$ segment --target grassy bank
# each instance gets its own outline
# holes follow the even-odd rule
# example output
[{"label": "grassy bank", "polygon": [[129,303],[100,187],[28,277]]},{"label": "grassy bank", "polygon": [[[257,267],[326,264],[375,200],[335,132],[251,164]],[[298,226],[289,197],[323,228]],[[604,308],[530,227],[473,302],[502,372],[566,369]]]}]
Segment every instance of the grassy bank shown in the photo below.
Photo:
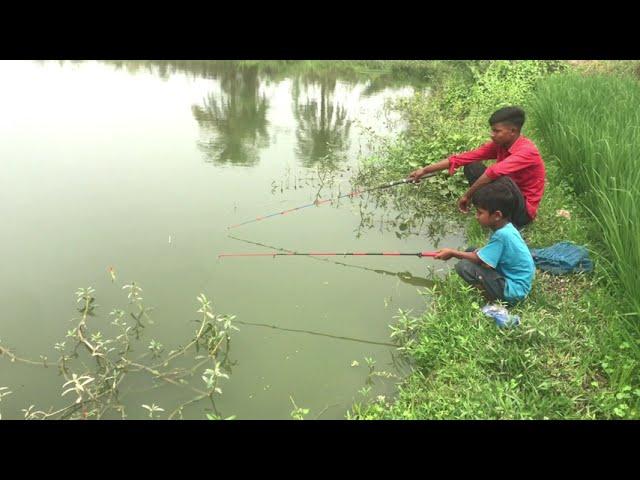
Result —
[{"label": "grassy bank", "polygon": [[[558,419],[637,418],[640,410],[640,383],[636,372],[639,360],[637,336],[624,306],[629,300],[605,267],[607,257],[598,233],[601,228],[581,202],[550,145],[541,122],[529,122],[523,133],[539,144],[548,169],[548,184],[536,221],[525,230],[525,239],[531,247],[547,246],[558,241],[568,240],[589,246],[596,261],[594,274],[556,277],[538,272],[529,299],[511,311],[521,317],[522,325],[514,330],[500,330],[479,309],[485,303],[477,291],[470,288],[454,273],[439,281],[428,295],[427,310],[419,317],[400,313],[394,324],[394,335],[415,362],[415,372],[400,385],[397,397],[391,404],[384,399],[353,405],[348,417],[360,419],[499,418],[504,419],[549,418]],[[483,72],[479,72],[463,94],[465,83],[458,79],[444,85],[430,100],[418,97],[403,106],[411,126],[408,134],[370,164],[370,171],[383,167],[387,171],[406,172],[414,168],[413,162],[425,163],[442,159],[449,147],[456,146],[451,152],[473,147],[486,138],[486,120],[492,111],[504,104],[522,104],[528,109],[527,99],[541,94],[536,81],[566,67],[538,62],[495,62]],[[466,222],[468,245],[483,245],[488,237],[471,217]],[[557,214],[559,208],[571,213],[570,219]],[[459,191],[451,190],[448,201],[452,203]],[[435,191],[435,200],[444,193]]]}]

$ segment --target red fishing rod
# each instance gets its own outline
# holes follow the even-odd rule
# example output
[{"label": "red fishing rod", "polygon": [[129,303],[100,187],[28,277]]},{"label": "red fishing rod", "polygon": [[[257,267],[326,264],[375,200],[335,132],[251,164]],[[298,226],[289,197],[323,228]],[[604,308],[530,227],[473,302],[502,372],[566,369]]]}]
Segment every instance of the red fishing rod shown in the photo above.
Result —
[{"label": "red fishing rod", "polygon": [[253,256],[302,256],[384,256],[416,256],[420,258],[425,257],[434,257],[439,252],[431,251],[427,251],[423,252],[412,253],[390,252],[378,252],[374,253],[356,252],[338,253],[316,252],[302,253],[296,252],[282,253],[278,252],[264,253],[227,253],[219,254],[217,258],[226,257]]},{"label": "red fishing rod", "polygon": [[[312,203],[289,209],[263,216],[237,224],[226,227],[229,229],[235,228],[246,224],[251,223],[275,216],[282,215],[313,206],[318,206],[322,204],[332,202],[341,198],[349,196],[352,197],[376,190],[388,188],[395,186],[414,182],[414,180],[412,179],[407,178],[399,181],[392,182],[368,189],[364,190],[358,190],[345,194],[339,196],[333,199],[316,200]],[[423,176],[421,179],[427,178],[436,174],[436,172]]]}]

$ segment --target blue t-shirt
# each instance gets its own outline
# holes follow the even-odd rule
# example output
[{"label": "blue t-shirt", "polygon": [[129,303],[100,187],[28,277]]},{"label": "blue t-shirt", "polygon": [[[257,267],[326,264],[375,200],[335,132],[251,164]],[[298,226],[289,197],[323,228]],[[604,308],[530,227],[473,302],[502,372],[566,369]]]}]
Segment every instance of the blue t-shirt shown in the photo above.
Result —
[{"label": "blue t-shirt", "polygon": [[505,278],[505,287],[504,296],[507,301],[517,301],[523,299],[530,292],[533,279],[535,275],[535,265],[529,249],[518,231],[511,223],[508,223],[493,233],[488,244],[476,252],[481,260],[492,267]]}]

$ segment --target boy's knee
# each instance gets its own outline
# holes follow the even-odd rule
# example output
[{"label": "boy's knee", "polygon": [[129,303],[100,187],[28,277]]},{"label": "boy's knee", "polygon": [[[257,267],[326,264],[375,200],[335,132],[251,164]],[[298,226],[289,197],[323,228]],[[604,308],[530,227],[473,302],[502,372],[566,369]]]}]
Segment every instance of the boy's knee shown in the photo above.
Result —
[{"label": "boy's knee", "polygon": [[472,261],[466,260],[460,260],[454,267],[457,274],[461,276],[464,280],[470,283],[476,280],[476,278],[474,273],[475,269],[475,265]]},{"label": "boy's knee", "polygon": [[464,166],[463,171],[465,178],[472,184],[483,174],[487,167],[481,163],[482,162],[477,161]]}]

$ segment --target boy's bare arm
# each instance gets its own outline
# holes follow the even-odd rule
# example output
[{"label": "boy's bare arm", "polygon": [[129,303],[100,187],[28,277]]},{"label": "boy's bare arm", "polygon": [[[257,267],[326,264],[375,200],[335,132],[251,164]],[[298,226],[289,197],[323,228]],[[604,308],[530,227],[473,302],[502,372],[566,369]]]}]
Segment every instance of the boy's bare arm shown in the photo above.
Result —
[{"label": "boy's bare arm", "polygon": [[426,166],[422,168],[419,168],[409,174],[408,179],[417,183],[419,182],[421,177],[430,173],[440,170],[449,169],[449,159],[445,159],[440,161]]},{"label": "boy's bare arm", "polygon": [[486,268],[492,268],[491,266],[482,261],[475,251],[469,252],[464,252],[453,249],[448,248],[444,248],[439,250],[434,258],[436,259],[447,260],[451,258],[457,258],[463,260],[465,259],[482,266]]}]

